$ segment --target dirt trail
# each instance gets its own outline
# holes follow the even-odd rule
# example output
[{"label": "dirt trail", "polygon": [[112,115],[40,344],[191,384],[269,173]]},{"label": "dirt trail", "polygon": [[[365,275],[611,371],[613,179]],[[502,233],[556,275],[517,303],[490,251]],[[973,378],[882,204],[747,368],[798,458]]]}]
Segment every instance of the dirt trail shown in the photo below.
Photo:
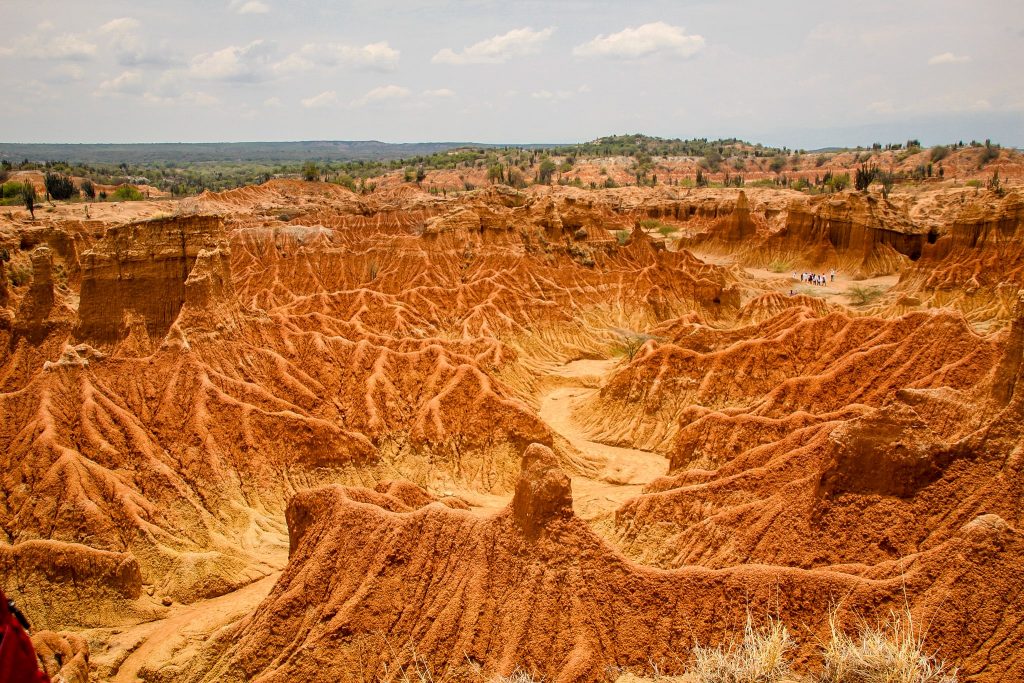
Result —
[{"label": "dirt trail", "polygon": [[662,455],[648,451],[610,446],[589,440],[578,427],[573,418],[574,411],[581,402],[596,392],[597,388],[618,360],[579,360],[556,369],[551,374],[563,380],[562,385],[546,390],[540,397],[540,417],[556,432],[564,437],[581,452],[597,456],[607,462],[597,479],[579,476],[573,478],[572,485],[575,511],[579,517],[591,521],[610,515],[626,500],[641,493],[644,485],[667,472],[668,460]]},{"label": "dirt trail", "polygon": [[[195,603],[174,607],[167,618],[130,627],[106,639],[107,648],[106,652],[98,652],[91,658],[101,673],[106,667],[117,671],[108,678],[101,676],[101,680],[108,680],[114,683],[136,683],[140,669],[145,665],[155,669],[167,662],[187,658],[193,646],[224,626],[239,619],[252,611],[269,593],[281,573],[276,571],[262,579],[231,593]],[[118,666],[115,661],[123,656],[125,648],[132,650]]]}]

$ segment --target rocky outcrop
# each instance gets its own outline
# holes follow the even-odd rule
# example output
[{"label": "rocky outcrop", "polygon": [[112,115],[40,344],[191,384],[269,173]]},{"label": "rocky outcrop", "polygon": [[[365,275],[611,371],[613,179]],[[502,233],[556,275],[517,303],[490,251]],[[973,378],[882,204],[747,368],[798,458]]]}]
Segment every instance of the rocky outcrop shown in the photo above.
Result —
[{"label": "rocky outcrop", "polygon": [[208,216],[185,216],[159,219],[110,228],[100,242],[81,255],[82,283],[78,321],[74,333],[76,339],[100,347],[115,344],[130,333],[125,319],[142,320],[151,339],[160,339],[167,333],[186,300],[186,282],[200,253],[225,243],[222,219]]},{"label": "rocky outcrop", "polygon": [[[567,479],[543,447],[527,448],[514,500],[503,512],[485,516],[430,503],[413,510],[384,494],[364,489],[333,487],[299,492],[288,507],[293,542],[289,565],[268,597],[251,616],[221,634],[177,676],[184,681],[370,680],[415,662],[416,669],[447,680],[488,680],[520,669],[554,683],[587,683],[604,680],[608,671],[647,667],[655,660],[671,673],[682,668],[693,645],[719,643],[743,624],[745,616],[768,614],[798,628],[798,659],[805,668],[829,627],[830,617],[875,619],[906,607],[945,626],[929,630],[929,646],[974,672],[984,665],[991,680],[1010,676],[1024,664],[1008,642],[1020,642],[1024,626],[998,616],[1024,594],[1019,583],[1002,592],[975,582],[985,571],[1006,572],[1024,555],[1024,539],[1009,525],[984,520],[961,528],[947,544],[859,576],[848,570],[808,570],[762,565],[713,570],[694,567],[665,572],[634,565],[605,544],[571,512]],[[975,629],[955,629],[960,620],[972,620]]]}]

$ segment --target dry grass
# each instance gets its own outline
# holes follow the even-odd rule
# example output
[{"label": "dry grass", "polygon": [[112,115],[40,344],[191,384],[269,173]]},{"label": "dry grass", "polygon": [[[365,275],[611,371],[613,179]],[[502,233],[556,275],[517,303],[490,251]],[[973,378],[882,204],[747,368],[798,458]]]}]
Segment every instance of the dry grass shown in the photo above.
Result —
[{"label": "dry grass", "polygon": [[726,648],[716,648],[696,646],[693,652],[693,663],[688,672],[696,683],[772,683],[793,677],[787,655],[796,647],[787,628],[778,620],[770,618],[764,627],[755,627],[752,618],[748,613],[742,643],[731,642]]},{"label": "dry grass", "polygon": [[501,676],[491,679],[490,683],[543,683],[544,677],[536,678],[527,672],[520,669],[507,676]]},{"label": "dry grass", "polygon": [[887,624],[881,627],[862,625],[856,637],[851,637],[840,627],[835,612],[830,617],[831,637],[823,652],[824,671],[820,679],[821,683],[956,683],[958,679],[956,669],[947,669],[944,664],[925,652],[923,637],[916,633],[910,611],[903,614],[892,614]]}]

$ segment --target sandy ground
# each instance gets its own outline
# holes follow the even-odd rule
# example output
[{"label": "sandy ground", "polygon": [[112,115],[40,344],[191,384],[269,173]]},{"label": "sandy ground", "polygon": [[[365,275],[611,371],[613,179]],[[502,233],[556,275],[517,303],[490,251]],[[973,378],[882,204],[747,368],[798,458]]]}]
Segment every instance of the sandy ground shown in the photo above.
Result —
[{"label": "sandy ground", "polygon": [[[821,298],[829,303],[855,307],[848,294],[851,286],[874,287],[886,291],[898,283],[900,275],[894,274],[865,279],[854,279],[850,274],[840,271],[836,273],[835,280],[821,286],[799,281],[799,271],[795,278],[791,272],[778,273],[765,269],[739,266],[733,257],[690,251],[698,258],[710,264],[728,267],[737,266],[743,274],[757,281],[758,286],[787,293],[792,290],[800,294]],[[830,276],[829,270],[821,266],[816,272]]]},{"label": "sandy ground", "polygon": [[117,683],[135,683],[140,670],[144,665],[155,669],[170,661],[186,662],[198,646],[217,630],[240,619],[249,613],[267,596],[281,573],[277,572],[234,592],[188,605],[175,605],[167,618],[122,629],[100,629],[82,634],[90,640],[90,659],[97,672],[99,680]]},{"label": "sandy ground", "polygon": [[551,374],[568,379],[578,378],[582,382],[577,386],[561,386],[547,390],[540,398],[540,417],[556,432],[567,439],[573,446],[585,454],[599,457],[607,462],[596,480],[578,475],[571,480],[576,515],[590,522],[611,515],[624,501],[641,493],[644,485],[667,472],[668,460],[659,454],[640,450],[611,446],[589,440],[577,426],[572,416],[581,402],[599,390],[592,387],[593,377],[603,378],[611,372],[618,360],[579,360],[558,368]]}]

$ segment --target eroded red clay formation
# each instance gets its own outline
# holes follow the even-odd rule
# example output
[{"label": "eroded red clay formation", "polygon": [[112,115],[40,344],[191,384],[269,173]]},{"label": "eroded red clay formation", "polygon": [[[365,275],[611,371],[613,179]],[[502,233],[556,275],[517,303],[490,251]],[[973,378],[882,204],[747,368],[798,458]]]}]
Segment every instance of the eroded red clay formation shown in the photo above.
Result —
[{"label": "eroded red clay formation", "polygon": [[[683,662],[694,642],[717,643],[740,627],[747,606],[800,627],[801,664],[809,667],[832,600],[849,616],[883,617],[907,600],[919,623],[928,623],[928,647],[981,681],[1024,677],[1024,632],[1011,610],[1023,601],[1020,562],[1023,305],[1020,197],[941,187],[884,197],[858,192],[816,198],[777,190],[491,189],[444,197],[405,185],[361,197],[332,184],[276,182],[133,211],[174,210],[173,215],[125,223],[118,211],[88,222],[57,211],[43,223],[0,225],[0,244],[15,256],[2,267],[19,283],[0,288],[0,528],[0,577],[41,629],[123,628],[225,594],[288,565],[269,598],[241,624],[223,628],[201,653],[151,662],[139,672],[151,680],[239,678],[345,680],[392,665],[412,648],[439,670],[476,664],[492,674],[526,666],[556,681],[601,680],[606,667]],[[593,529],[573,514],[569,477],[602,484],[602,456],[572,446],[536,415],[551,372],[569,360],[603,358],[636,334],[645,344],[576,406],[576,422],[593,440],[664,453],[669,471]],[[809,290],[792,297],[789,271],[832,269],[848,277],[886,275],[896,286],[860,309]],[[646,217],[676,228],[667,240],[639,229]],[[118,656],[105,654],[104,672],[116,672]],[[89,631],[94,646],[111,634]]]}]

